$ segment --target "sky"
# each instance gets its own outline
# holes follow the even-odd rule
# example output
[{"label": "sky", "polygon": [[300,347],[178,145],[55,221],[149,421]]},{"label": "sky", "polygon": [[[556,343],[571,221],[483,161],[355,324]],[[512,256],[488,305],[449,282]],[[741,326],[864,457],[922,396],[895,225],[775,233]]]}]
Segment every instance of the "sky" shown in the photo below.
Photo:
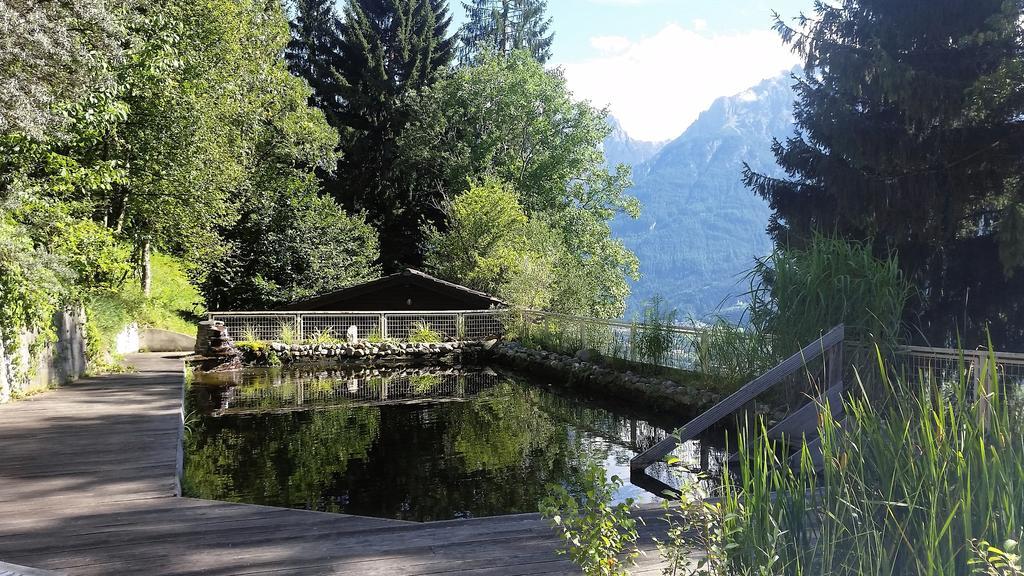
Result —
[{"label": "sky", "polygon": [[[788,20],[811,8],[812,0],[547,0],[555,32],[551,65],[562,67],[575,97],[588,100],[598,107],[607,106],[629,135],[640,140],[659,141],[675,138],[718,97],[732,95],[791,68],[799,61],[780,41],[777,34],[771,30],[773,9]],[[451,2],[458,21],[462,10],[459,2]]]}]

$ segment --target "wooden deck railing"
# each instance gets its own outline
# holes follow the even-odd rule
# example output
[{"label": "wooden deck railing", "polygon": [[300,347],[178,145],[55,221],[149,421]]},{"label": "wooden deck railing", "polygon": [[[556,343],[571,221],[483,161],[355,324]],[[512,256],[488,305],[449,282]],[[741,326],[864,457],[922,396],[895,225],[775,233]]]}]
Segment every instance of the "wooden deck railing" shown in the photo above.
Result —
[{"label": "wooden deck railing", "polygon": [[[680,444],[695,437],[805,366],[809,362],[824,355],[826,364],[826,379],[825,394],[830,397],[842,391],[842,353],[845,330],[843,325],[839,325],[817,340],[791,356],[767,372],[748,383],[728,397],[680,428],[677,434],[669,437],[629,461],[632,470],[641,470],[662,459]],[[775,426],[772,431],[792,431],[801,426],[804,421],[812,420],[816,426],[816,410],[805,408],[797,411]]]}]

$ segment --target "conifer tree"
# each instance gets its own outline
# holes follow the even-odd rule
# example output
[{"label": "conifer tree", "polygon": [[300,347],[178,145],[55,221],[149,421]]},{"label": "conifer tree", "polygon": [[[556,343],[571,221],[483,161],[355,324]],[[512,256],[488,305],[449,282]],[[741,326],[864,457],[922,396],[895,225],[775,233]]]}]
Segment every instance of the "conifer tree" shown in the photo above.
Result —
[{"label": "conifer tree", "polygon": [[505,55],[517,50],[526,50],[539,62],[543,64],[550,58],[554,33],[550,32],[551,18],[546,16],[547,0],[472,0],[462,4],[467,14],[467,21],[460,30],[459,62],[464,65],[471,64],[483,50]]},{"label": "conifer tree", "polygon": [[784,41],[805,59],[806,74],[796,80],[795,135],[784,142],[774,142],[774,154],[790,179],[776,179],[745,169],[745,183],[769,202],[774,212],[769,229],[777,244],[801,246],[817,232],[872,242],[879,257],[896,251],[902,268],[922,292],[912,319],[932,341],[963,336],[981,337],[988,321],[1001,345],[1024,338],[1024,309],[1018,296],[1024,288],[1021,249],[1024,244],[1024,136],[1020,122],[1024,110],[1019,93],[1009,87],[1021,85],[1020,3],[1000,0],[844,0],[841,4],[817,3],[813,17],[802,17],[795,29],[778,20],[776,26]]},{"label": "conifer tree", "polygon": [[332,125],[338,126],[337,114],[342,102],[338,80],[335,71],[340,65],[340,37],[341,21],[334,9],[334,0],[296,0],[294,4],[295,18],[290,22],[291,38],[286,48],[285,57],[292,73],[305,79],[313,91],[309,104],[323,110]]},{"label": "conifer tree", "polygon": [[432,201],[430,196],[407,185],[396,151],[396,143],[408,121],[408,95],[433,83],[453,59],[453,39],[445,35],[450,21],[446,0],[350,0],[345,9],[339,35],[340,57],[335,71],[338,79],[340,103],[338,112],[343,156],[338,169],[339,198],[349,209],[367,212],[369,219],[381,232],[381,259],[387,270],[406,264],[419,264],[420,216]]}]

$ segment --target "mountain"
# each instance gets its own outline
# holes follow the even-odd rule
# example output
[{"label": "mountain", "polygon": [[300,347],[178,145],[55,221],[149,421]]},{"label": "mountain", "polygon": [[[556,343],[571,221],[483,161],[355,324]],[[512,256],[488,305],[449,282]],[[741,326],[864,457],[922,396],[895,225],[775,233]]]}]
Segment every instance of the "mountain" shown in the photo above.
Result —
[{"label": "mountain", "polygon": [[740,177],[744,161],[761,172],[778,173],[770,147],[773,137],[783,139],[793,132],[792,104],[795,99],[790,72],[735,95],[718,99],[678,138],[665,145],[657,154],[634,170],[634,187],[628,192],[641,200],[643,213],[637,221],[619,217],[613,224],[613,233],[640,257],[642,279],[633,286],[628,315],[637,312],[647,300],[657,295],[685,316],[701,318],[717,313],[735,317],[744,309],[743,295],[748,288],[744,273],[751,268],[755,257],[768,255],[773,248],[765,230],[771,212],[767,204],[744,186]]},{"label": "mountain", "polygon": [[610,167],[614,167],[621,163],[626,164],[634,168],[651,158],[664,146],[667,142],[652,142],[636,140],[629,136],[615,117],[609,115],[606,121],[613,131],[604,139],[603,147],[606,163]]}]

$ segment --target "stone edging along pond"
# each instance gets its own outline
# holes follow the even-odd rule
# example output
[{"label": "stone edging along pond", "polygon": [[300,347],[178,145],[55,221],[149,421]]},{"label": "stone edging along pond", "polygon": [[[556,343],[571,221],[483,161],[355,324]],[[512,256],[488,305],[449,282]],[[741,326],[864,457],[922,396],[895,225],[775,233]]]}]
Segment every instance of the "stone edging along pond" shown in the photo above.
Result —
[{"label": "stone edging along pond", "polygon": [[526,347],[514,342],[501,342],[488,351],[490,359],[515,370],[556,378],[570,386],[597,393],[645,403],[660,409],[702,409],[712,406],[721,399],[720,395],[711,391],[662,377],[641,375],[628,371],[620,371],[574,357]]},{"label": "stone edging along pond", "polygon": [[483,349],[487,344],[480,342],[441,342],[435,343],[379,342],[360,341],[350,343],[287,344],[276,342],[265,344],[236,343],[236,347],[242,355],[243,362],[248,365],[274,365],[282,363],[334,360],[344,363],[361,364],[438,362],[444,364],[460,361],[463,353],[475,353]]},{"label": "stone edging along pond", "polygon": [[643,375],[611,368],[575,357],[525,347],[515,342],[477,341],[426,343],[360,341],[351,343],[291,344],[279,343],[239,343],[235,345],[244,364],[252,366],[267,366],[330,362],[353,367],[482,364],[494,363],[517,371],[554,379],[566,385],[593,393],[639,402],[661,409],[701,409],[714,405],[722,398],[718,393],[660,376]]}]

